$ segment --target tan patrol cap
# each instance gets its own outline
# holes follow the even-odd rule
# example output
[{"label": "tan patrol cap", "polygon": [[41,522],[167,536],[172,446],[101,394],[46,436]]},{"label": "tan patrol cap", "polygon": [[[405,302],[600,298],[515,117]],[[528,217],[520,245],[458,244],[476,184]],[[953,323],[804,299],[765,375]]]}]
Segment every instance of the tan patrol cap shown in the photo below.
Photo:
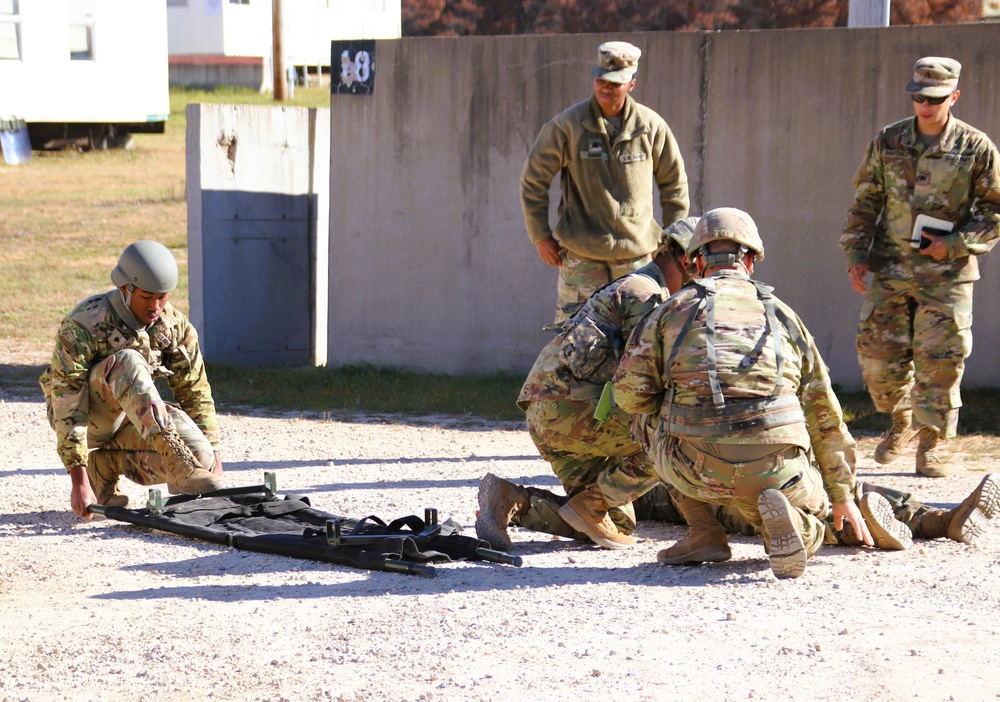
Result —
[{"label": "tan patrol cap", "polygon": [[944,57],[925,57],[918,60],[914,66],[914,76],[905,89],[911,93],[915,93],[929,97],[942,97],[952,94],[957,89],[961,66],[959,62],[953,59]]},{"label": "tan patrol cap", "polygon": [[630,43],[618,41],[604,42],[598,48],[598,61],[592,72],[593,77],[616,83],[629,83],[633,78],[637,70],[638,62],[642,51]]}]

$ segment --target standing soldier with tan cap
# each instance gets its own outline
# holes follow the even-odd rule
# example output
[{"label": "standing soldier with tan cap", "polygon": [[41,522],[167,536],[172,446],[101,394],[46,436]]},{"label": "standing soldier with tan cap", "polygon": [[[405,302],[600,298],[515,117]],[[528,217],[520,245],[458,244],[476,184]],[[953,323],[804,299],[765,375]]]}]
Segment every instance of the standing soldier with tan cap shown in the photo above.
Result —
[{"label": "standing soldier with tan cap", "polygon": [[950,58],[925,57],[915,63],[913,78],[906,87],[912,98],[915,116],[884,127],[869,147],[855,178],[856,193],[840,242],[846,253],[851,285],[866,296],[856,341],[861,368],[876,410],[892,414],[892,427],[875,451],[875,460],[886,465],[897,458],[911,439],[919,433],[915,472],[928,477],[944,477],[948,471],[948,458],[940,442],[955,437],[961,400],[960,384],[971,346],[973,282],[980,277],[977,257],[991,251],[1000,233],[1000,154],[988,136],[957,119],[950,111],[959,98],[960,63]]},{"label": "standing soldier with tan cap", "polygon": [[[155,241],[138,241],[125,248],[110,276],[117,289],[88,298],[77,305],[61,323],[50,365],[40,379],[50,423],[57,434],[57,451],[72,481],[71,506],[80,517],[89,518],[89,505],[127,507],[128,497],[117,488],[121,474],[142,485],[166,483],[171,493],[201,493],[225,487],[218,447],[217,416],[195,329],[184,315],[171,305],[168,298],[178,282],[178,268],[169,249]],[[165,378],[177,404],[164,402],[155,384],[157,378]]]},{"label": "standing soldier with tan cap", "polygon": [[[687,216],[689,205],[687,178],[677,142],[663,118],[631,97],[641,51],[627,42],[613,41],[599,45],[598,64],[593,70],[594,95],[559,114],[543,127],[526,160],[521,179],[521,197],[527,231],[543,262],[559,268],[556,322],[561,324],[576,312],[596,289],[648,263],[662,236],[662,229],[655,220],[651,181],[658,186],[665,227]],[[557,174],[562,181],[558,220],[554,232],[549,223],[549,190]]]}]

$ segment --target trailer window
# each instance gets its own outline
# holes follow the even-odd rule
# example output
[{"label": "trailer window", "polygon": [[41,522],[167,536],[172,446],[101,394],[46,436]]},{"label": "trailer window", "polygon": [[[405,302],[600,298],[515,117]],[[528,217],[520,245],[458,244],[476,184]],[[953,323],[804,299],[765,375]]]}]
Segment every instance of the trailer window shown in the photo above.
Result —
[{"label": "trailer window", "polygon": [[20,41],[20,22],[18,0],[0,0],[0,60],[21,60]]},{"label": "trailer window", "polygon": [[69,31],[70,43],[70,56],[71,60],[93,61],[95,57],[94,48],[94,0],[71,0],[70,6],[71,11]]}]

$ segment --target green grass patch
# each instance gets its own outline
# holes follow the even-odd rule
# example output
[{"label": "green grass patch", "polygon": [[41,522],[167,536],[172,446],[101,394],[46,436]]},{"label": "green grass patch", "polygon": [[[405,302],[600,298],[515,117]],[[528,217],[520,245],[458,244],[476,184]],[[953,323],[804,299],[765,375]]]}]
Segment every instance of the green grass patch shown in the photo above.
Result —
[{"label": "green grass patch", "polygon": [[248,368],[209,364],[209,376],[217,404],[222,411],[241,406],[320,413],[357,412],[411,415],[441,414],[446,415],[469,415],[494,420],[522,420],[523,412],[514,404],[524,379],[520,374],[446,375],[403,371],[365,366],[353,366],[338,368]]}]

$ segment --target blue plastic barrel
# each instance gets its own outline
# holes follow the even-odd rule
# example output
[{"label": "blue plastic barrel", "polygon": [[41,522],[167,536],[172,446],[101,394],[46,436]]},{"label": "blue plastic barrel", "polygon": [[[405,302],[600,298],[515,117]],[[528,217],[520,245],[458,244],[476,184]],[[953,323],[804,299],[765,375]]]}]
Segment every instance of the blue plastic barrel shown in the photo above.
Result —
[{"label": "blue plastic barrel", "polygon": [[21,119],[13,118],[9,120],[0,120],[0,144],[5,162],[10,165],[15,165],[31,160],[31,147],[26,122]]}]

